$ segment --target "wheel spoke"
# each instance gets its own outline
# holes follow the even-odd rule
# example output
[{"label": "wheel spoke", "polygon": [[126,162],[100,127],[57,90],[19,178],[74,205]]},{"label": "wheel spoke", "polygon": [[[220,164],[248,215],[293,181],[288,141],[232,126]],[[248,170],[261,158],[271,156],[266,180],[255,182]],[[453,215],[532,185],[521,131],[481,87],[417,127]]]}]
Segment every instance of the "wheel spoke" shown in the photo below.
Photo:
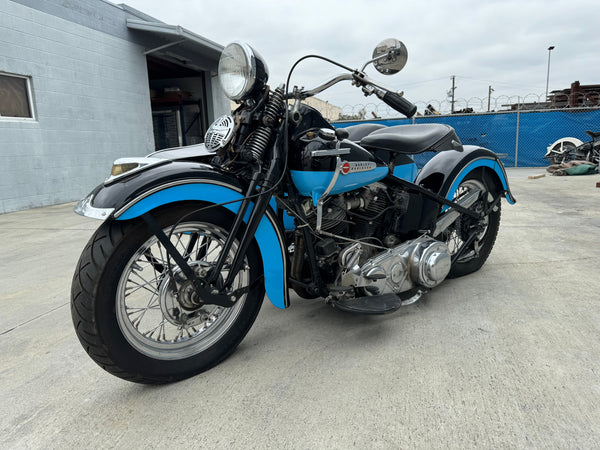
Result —
[{"label": "wheel spoke", "polygon": [[199,234],[197,233],[191,233],[189,241],[187,247],[186,245],[186,250],[184,254],[184,258],[189,259],[193,251],[195,246],[199,239]]},{"label": "wheel spoke", "polygon": [[147,337],[152,337],[154,333],[158,331],[159,340],[160,342],[160,332],[164,327],[166,320],[163,319],[157,326],[152,329],[142,334]]},{"label": "wheel spoke", "polygon": [[144,282],[146,283],[141,284],[133,280],[129,280],[129,284],[133,284],[133,287],[126,287],[126,291],[128,291],[125,296],[130,296],[141,289],[145,290],[151,293],[156,295],[157,291],[154,287],[150,288],[149,285],[158,279],[154,279],[152,280]]},{"label": "wheel spoke", "polygon": [[197,261],[201,261],[205,259],[206,255],[206,251],[208,243],[210,240],[210,238],[203,234],[199,240],[197,249],[196,254],[196,259]]},{"label": "wheel spoke", "polygon": [[163,261],[159,261],[152,253],[149,248],[144,254],[144,256],[147,260],[152,266],[155,271],[156,272],[163,273],[164,269],[164,263]]},{"label": "wheel spoke", "polygon": [[[465,262],[478,257],[479,255],[480,242],[484,239],[488,226],[488,215],[482,219],[475,219],[465,215],[461,215],[447,231],[445,241],[448,246],[452,256],[462,252],[458,262]],[[477,212],[486,210],[485,203],[491,195],[486,185],[481,181],[474,179],[469,179],[461,184],[455,193],[454,200],[455,201],[475,190],[482,191],[478,199],[471,205],[470,209]],[[475,239],[472,239],[472,233],[477,232]],[[467,244],[469,248],[461,248]]]}]

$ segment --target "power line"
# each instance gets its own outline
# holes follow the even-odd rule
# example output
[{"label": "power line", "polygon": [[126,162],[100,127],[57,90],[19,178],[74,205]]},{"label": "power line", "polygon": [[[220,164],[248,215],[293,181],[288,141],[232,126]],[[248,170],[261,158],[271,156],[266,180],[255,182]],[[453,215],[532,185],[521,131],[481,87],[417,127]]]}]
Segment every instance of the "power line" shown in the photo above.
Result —
[{"label": "power line", "polygon": [[497,85],[503,85],[511,87],[516,87],[516,88],[520,87],[530,89],[539,89],[539,86],[527,85],[521,84],[517,84],[505,82],[489,80],[476,79],[476,78],[462,76],[458,75],[457,77],[459,78],[476,81],[484,83],[492,84]]},{"label": "power line", "polygon": [[425,80],[416,82],[408,83],[402,83],[403,86],[414,86],[424,84],[431,82],[445,80],[448,78],[446,77],[440,77],[440,78]]}]

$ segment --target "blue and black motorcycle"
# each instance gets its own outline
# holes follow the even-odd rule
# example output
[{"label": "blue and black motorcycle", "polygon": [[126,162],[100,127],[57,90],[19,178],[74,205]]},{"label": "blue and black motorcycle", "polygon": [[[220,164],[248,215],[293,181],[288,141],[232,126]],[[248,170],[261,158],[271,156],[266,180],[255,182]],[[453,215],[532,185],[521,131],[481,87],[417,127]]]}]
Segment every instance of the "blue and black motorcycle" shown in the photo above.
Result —
[{"label": "blue and black motorcycle", "polygon": [[[303,299],[320,297],[337,309],[363,314],[384,314],[414,302],[448,277],[458,277],[478,270],[490,255],[499,227],[502,196],[513,204],[504,167],[493,151],[478,147],[463,146],[451,127],[440,124],[412,125],[386,127],[370,124],[335,129],[315,110],[302,101],[342,81],[350,81],[367,95],[374,95],[399,112],[411,118],[417,108],[402,96],[367,76],[364,69],[371,63],[381,74],[390,75],[402,70],[407,60],[406,46],[393,38],[378,44],[370,60],[359,71],[317,55],[304,56],[293,66],[308,58],[318,58],[340,67],[344,73],[309,91],[284,84],[272,90],[267,84],[268,70],[264,59],[246,43],[234,42],[224,49],[219,64],[219,80],[227,96],[240,105],[231,116],[222,116],[209,127],[204,144],[156,152],[145,158],[124,158],[114,162],[111,176],[77,205],[76,213],[104,220],[82,252],[73,280],[71,310],[77,336],[92,359],[111,374],[140,383],[162,383],[183,379],[213,367],[232,353],[250,329],[266,296],[279,309],[290,307],[290,289]],[[428,151],[437,153],[419,173],[410,155]]]}]

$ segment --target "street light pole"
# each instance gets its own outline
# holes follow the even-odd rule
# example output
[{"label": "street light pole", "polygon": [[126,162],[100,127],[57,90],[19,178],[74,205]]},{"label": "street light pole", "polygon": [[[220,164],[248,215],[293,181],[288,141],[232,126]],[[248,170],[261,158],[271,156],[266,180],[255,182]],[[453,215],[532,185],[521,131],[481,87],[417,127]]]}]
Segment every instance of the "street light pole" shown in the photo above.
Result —
[{"label": "street light pole", "polygon": [[552,46],[548,47],[548,58],[547,77],[546,89],[545,98],[545,103],[547,103],[548,99],[548,92],[549,80],[550,62],[550,58],[551,52],[555,47],[556,46]]}]

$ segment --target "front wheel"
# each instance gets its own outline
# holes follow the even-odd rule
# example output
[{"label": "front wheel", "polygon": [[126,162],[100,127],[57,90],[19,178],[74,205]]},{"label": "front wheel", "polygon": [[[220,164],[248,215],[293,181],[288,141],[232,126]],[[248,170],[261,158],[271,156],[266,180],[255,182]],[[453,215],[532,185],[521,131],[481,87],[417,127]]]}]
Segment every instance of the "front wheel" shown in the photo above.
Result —
[{"label": "front wheel", "polygon": [[[242,268],[233,281],[232,291],[250,287],[230,308],[203,304],[165,249],[141,219],[127,222],[111,221],[104,222],[91,239],[81,255],[72,283],[71,310],[77,336],[91,358],[103,368],[114,375],[135,382],[157,384],[179,380],[209,369],[230,355],[248,332],[260,309],[264,295],[264,286],[260,279],[262,274],[262,261],[255,241],[249,248]],[[230,212],[221,208],[197,212],[198,206],[159,211],[153,216],[194,271],[199,274],[207,271],[220,255],[233,218]],[[220,277],[226,279],[228,264],[240,244],[236,239]]]},{"label": "front wheel", "polygon": [[[478,220],[463,213],[444,233],[442,239],[448,246],[452,257],[461,251],[461,255],[452,263],[448,278],[455,278],[475,272],[481,268],[489,256],[494,245],[500,224],[501,207],[499,202],[488,214]],[[455,194],[453,202],[475,190],[481,191],[478,199],[469,209],[479,212],[487,210],[494,198],[493,193],[495,189],[491,190],[489,185],[484,178],[469,175],[459,186]],[[475,238],[467,247],[463,249],[470,237],[475,233]]]}]

